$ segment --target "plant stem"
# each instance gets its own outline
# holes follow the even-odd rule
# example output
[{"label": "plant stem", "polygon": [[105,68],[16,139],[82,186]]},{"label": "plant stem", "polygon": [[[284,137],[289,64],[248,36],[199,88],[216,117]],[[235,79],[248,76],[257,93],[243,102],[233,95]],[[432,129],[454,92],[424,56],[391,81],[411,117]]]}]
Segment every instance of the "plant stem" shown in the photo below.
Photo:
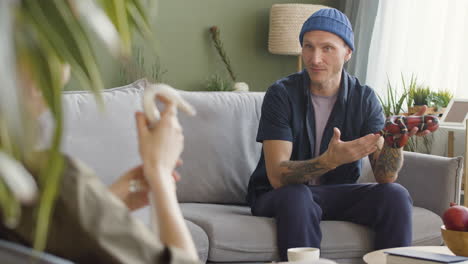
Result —
[{"label": "plant stem", "polygon": [[233,82],[237,81],[236,80],[236,77],[231,66],[230,61],[223,47],[223,45],[220,39],[220,31],[217,26],[212,26],[210,29],[211,36],[216,49],[217,49],[218,53],[222,60]]}]

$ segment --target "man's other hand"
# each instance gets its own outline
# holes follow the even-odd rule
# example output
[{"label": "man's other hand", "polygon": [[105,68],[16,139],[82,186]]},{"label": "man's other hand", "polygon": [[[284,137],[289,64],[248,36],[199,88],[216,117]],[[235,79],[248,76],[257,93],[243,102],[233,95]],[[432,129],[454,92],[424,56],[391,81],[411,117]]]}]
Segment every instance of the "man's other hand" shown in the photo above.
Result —
[{"label": "man's other hand", "polygon": [[[414,135],[419,136],[423,136],[427,135],[432,132],[428,130],[421,131],[420,132],[418,127],[413,127],[409,132],[409,137],[413,136]],[[411,116],[420,116],[424,115],[427,109],[427,106],[425,105],[422,107],[421,107],[419,111],[413,115]],[[432,123],[432,120],[429,120],[428,123]]]}]

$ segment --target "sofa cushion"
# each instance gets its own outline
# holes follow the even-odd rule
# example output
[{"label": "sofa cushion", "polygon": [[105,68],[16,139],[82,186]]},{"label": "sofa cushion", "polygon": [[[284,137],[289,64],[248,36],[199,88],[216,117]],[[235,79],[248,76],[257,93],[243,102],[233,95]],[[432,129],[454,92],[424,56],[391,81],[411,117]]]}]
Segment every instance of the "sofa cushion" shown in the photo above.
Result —
[{"label": "sofa cushion", "polygon": [[221,262],[230,261],[234,262],[251,261],[264,261],[277,260],[275,220],[271,218],[259,217],[253,217],[250,212],[250,208],[245,206],[227,205],[186,203],[181,205],[184,217],[198,225],[207,233],[210,246],[208,260],[214,262]]},{"label": "sofa cushion", "polygon": [[374,176],[370,163],[369,159],[368,157],[364,157],[362,160],[361,176],[358,179],[357,183],[369,183],[376,182]]},{"label": "sofa cushion", "polygon": [[197,225],[190,221],[186,220],[185,221],[185,222],[189,230],[195,244],[197,252],[199,257],[202,262],[206,262],[208,258],[209,248],[209,240],[207,235],[203,229]]},{"label": "sofa cushion", "polygon": [[[210,204],[201,204],[188,203],[181,204],[184,217],[203,228],[208,235],[210,247],[208,260],[213,262],[234,261],[238,262],[247,261],[270,261],[278,259],[277,251],[275,222],[273,218],[257,217],[252,216],[248,207],[242,206],[233,206]],[[373,232],[363,226],[348,222],[338,221],[322,221],[321,225],[323,236],[321,250],[323,258],[336,259],[361,258],[366,253],[372,251],[372,244]],[[413,245],[441,245],[440,228],[442,223],[440,217],[426,209],[415,207],[413,213]]]},{"label": "sofa cushion", "polygon": [[[202,262],[206,262],[208,257],[209,247],[209,242],[208,237],[204,230],[200,227],[189,220],[184,220],[190,232],[196,246],[196,249],[199,257]],[[152,227],[150,216],[150,211],[148,207],[137,210],[131,214],[139,219],[147,226],[151,229]]]},{"label": "sofa cushion", "polygon": [[[178,184],[177,192],[179,200],[183,202],[201,202],[245,204],[245,199],[248,181],[259,159],[261,145],[255,141],[264,93],[202,92],[190,92],[180,91],[181,95],[195,107],[198,115],[190,117],[181,112],[178,117],[184,130],[185,146],[182,156],[185,164],[179,169],[182,179]],[[137,147],[134,112],[141,109],[141,95],[148,82],[140,80],[126,86],[104,90],[102,94],[104,105],[103,109],[98,108],[93,93],[85,91],[73,91],[64,93],[65,128],[63,146],[65,152],[83,161],[96,171],[105,183],[109,184],[116,180],[123,172],[140,163]]]},{"label": "sofa cushion", "polygon": [[449,206],[450,202],[460,203],[461,187],[463,171],[463,157],[451,157],[451,158],[412,152],[404,152],[404,162],[402,168],[399,173],[402,176],[398,178],[397,182],[406,187],[409,191],[415,206],[421,206],[441,216]]},{"label": "sofa cushion", "polygon": [[197,111],[196,117],[189,117],[183,114],[178,115],[184,131],[185,145],[182,157],[184,164],[180,170],[183,179],[178,183],[177,190],[179,201],[186,202],[245,204],[245,198],[249,179],[260,157],[261,145],[255,141],[260,115],[260,111],[264,93],[256,92],[245,93],[225,92],[181,92],[182,97],[194,106]]},{"label": "sofa cushion", "polygon": [[104,104],[102,108],[97,104],[94,95],[87,91],[76,91],[64,92],[63,102],[64,108],[64,126],[63,151],[83,161],[93,169],[106,184],[112,183],[127,170],[140,163],[137,147],[137,139],[134,112],[141,109],[141,95],[146,84],[143,79],[126,86],[105,90],[101,93]]}]

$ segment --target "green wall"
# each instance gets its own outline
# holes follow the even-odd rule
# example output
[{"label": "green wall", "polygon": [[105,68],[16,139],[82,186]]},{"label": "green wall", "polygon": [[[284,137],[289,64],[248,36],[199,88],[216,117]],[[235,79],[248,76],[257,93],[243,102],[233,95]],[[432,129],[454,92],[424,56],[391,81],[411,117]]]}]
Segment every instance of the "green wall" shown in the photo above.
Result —
[{"label": "green wall", "polygon": [[[295,71],[297,59],[293,56],[278,55],[270,54],[267,47],[269,16],[271,6],[276,3],[299,3],[320,4],[337,7],[340,0],[326,0],[320,1],[306,0],[179,0],[160,0],[155,11],[154,21],[160,69],[165,72],[162,76],[162,81],[182,90],[202,90],[206,85],[207,79],[215,73],[229,77],[212,43],[209,32],[209,28],[214,25],[219,27],[222,41],[238,80],[249,84],[250,90],[263,91],[274,81]],[[122,69],[115,60],[110,58],[106,50],[99,46],[98,58],[102,68],[106,88],[119,86],[127,82],[122,76]],[[157,57],[149,56],[148,47],[137,44],[143,52],[145,68],[151,73],[152,64],[157,63]],[[71,90],[80,88],[73,80],[67,88]]]}]

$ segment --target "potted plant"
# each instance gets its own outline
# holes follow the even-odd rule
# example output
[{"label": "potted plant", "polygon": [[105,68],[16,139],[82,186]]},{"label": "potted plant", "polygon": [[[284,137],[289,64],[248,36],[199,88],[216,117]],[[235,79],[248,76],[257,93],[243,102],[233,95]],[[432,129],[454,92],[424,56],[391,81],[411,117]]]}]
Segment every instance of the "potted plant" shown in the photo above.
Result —
[{"label": "potted plant", "polygon": [[387,80],[387,91],[385,99],[379,96],[381,95],[377,95],[380,102],[382,106],[385,116],[388,117],[394,115],[398,115],[402,113],[403,112],[403,108],[402,108],[404,103],[407,99],[408,93],[405,88],[402,94],[398,93],[397,89],[394,89],[389,80]]},{"label": "potted plant", "polygon": [[418,112],[420,108],[424,105],[428,107],[425,114],[433,114],[437,115],[443,113],[443,112],[452,98],[453,96],[449,91],[445,90],[436,92],[432,91],[428,86],[418,85],[412,82],[409,89],[408,100],[408,114],[412,114]]},{"label": "potted plant", "polygon": [[[417,112],[407,111],[411,113],[404,113],[403,105],[406,101],[408,109],[411,109],[414,101],[420,102],[427,99],[427,95],[425,98],[417,93],[411,93],[411,91],[419,90],[418,89],[417,81],[416,77],[412,76],[408,84],[402,74],[401,76],[403,88],[403,91],[400,93],[392,86],[389,79],[387,85],[387,92],[385,100],[379,96],[378,97],[381,103],[385,116],[389,117],[393,115],[409,115]],[[429,153],[431,148],[433,138],[431,133],[430,135],[419,138],[411,137],[408,141],[407,145],[405,145],[404,150],[414,152],[418,152]],[[424,94],[426,92],[424,87],[422,87],[423,91],[421,94]],[[416,99],[413,97],[416,96]]]},{"label": "potted plant", "polygon": [[413,114],[418,112],[422,106],[427,105],[428,107],[428,111],[427,109],[426,113],[434,112],[434,108],[431,109],[428,104],[428,98],[431,93],[430,87],[426,87],[422,85],[416,85],[418,86],[414,86],[410,87],[408,103],[413,105],[408,108],[408,114]]},{"label": "potted plant", "polygon": [[[4,38],[0,38],[0,56],[5,65],[13,65],[13,67],[4,67],[0,74],[2,85],[0,92],[0,205],[2,219],[7,226],[13,227],[20,217],[22,202],[17,194],[18,185],[11,184],[11,180],[22,178],[30,180],[32,174],[37,181],[38,195],[34,203],[37,209],[34,248],[42,251],[46,244],[49,221],[57,194],[64,165],[64,158],[60,150],[63,127],[61,93],[63,86],[63,73],[64,65],[70,65],[71,73],[80,83],[83,88],[94,91],[96,96],[103,87],[91,39],[95,35],[101,38],[113,55],[129,58],[131,52],[132,32],[137,31],[148,39],[152,40],[149,20],[142,0],[118,0],[110,1],[78,0],[50,0],[44,1],[28,0],[0,1],[0,32]],[[55,122],[54,132],[50,148],[46,152],[37,153],[34,147],[35,125],[33,119],[24,109],[29,103],[24,98],[24,90],[19,86],[26,87],[34,87],[42,94]]]},{"label": "potted plant", "polygon": [[206,90],[211,91],[230,91],[245,92],[249,91],[248,85],[244,82],[237,82],[237,78],[235,74],[228,56],[225,50],[222,42],[220,36],[220,29],[216,26],[212,26],[209,30],[214,45],[228,73],[232,84],[227,83],[230,82],[217,74],[214,75],[208,80]]},{"label": "potted plant", "polygon": [[206,84],[205,91],[234,91],[233,83],[230,81],[224,78],[220,75],[218,74],[214,74],[207,80]]},{"label": "potted plant", "polygon": [[450,91],[444,90],[436,92],[431,92],[427,99],[428,103],[428,106],[433,107],[434,107],[435,111],[434,114],[442,115],[450,101],[453,97],[453,95]]},{"label": "potted plant", "polygon": [[450,91],[446,90],[440,90],[442,91],[438,91],[436,94],[439,99],[441,103],[441,107],[446,108],[449,103],[453,97],[453,95]]}]

